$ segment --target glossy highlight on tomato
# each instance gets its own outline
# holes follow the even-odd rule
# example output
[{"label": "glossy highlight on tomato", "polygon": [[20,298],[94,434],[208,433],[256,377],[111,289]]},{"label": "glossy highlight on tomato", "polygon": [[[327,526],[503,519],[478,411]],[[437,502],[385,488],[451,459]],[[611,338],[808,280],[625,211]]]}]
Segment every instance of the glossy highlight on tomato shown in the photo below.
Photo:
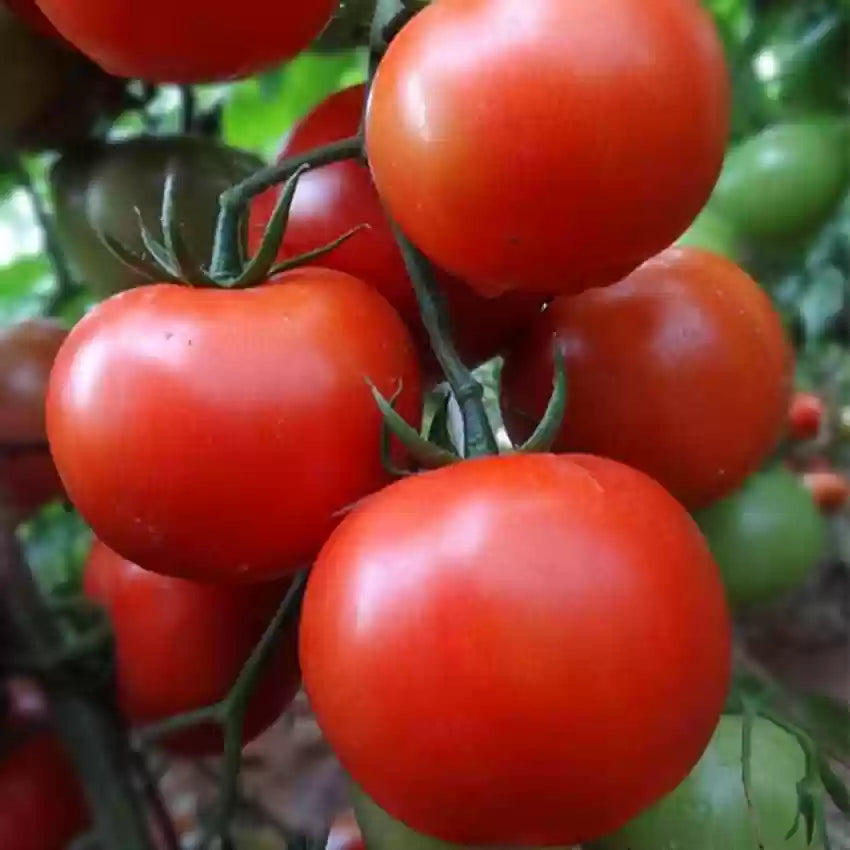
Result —
[{"label": "glossy highlight on tomato", "polygon": [[128,3],[124,0],[37,0],[40,9],[63,36],[113,75],[163,83],[202,83],[247,76],[267,70],[302,51],[329,21],[335,6],[333,0],[244,0],[237,11],[227,4],[197,0],[147,0],[143,3]]},{"label": "glossy highlight on tomato", "polygon": [[[95,540],[84,571],[84,595],[103,606],[111,618],[115,641],[118,695],[122,707],[132,724],[145,725],[216,703],[227,696],[240,671],[286,593],[288,582],[239,587],[205,584],[159,575],[128,562]],[[244,739],[247,744],[275,722],[295,696],[300,684],[295,627],[282,634],[278,648],[249,704],[244,724]],[[172,752],[190,756],[221,755],[224,745],[222,731],[217,725],[203,725],[174,734],[164,741]]]},{"label": "glossy highlight on tomato", "polygon": [[389,814],[420,833],[461,845],[569,845],[612,831],[681,782],[705,749],[726,698],[730,664],[730,622],[719,572],[696,525],[680,505],[648,476],[613,461],[591,456],[515,455],[469,461],[397,482],[364,502],[337,528],[319,554],[308,582],[300,633],[300,655],[306,690],[323,732],[354,782]]},{"label": "glossy highlight on tomato", "polygon": [[753,473],[776,445],[784,428],[791,389],[791,352],[779,317],[769,298],[743,270],[723,257],[688,247],[668,249],[613,286],[555,300],[507,357],[503,374],[505,408],[513,436],[524,437],[543,412],[551,392],[554,342],[565,358],[569,389],[568,410],[556,444],[559,451],[589,451],[619,460],[652,475],[688,508],[702,507],[731,492]]},{"label": "glossy highlight on tomato", "polygon": [[396,313],[369,285],[347,275],[321,268],[292,271],[272,285],[234,292],[165,284],[133,289],[102,302],[73,329],[53,366],[47,403],[47,425],[52,453],[72,501],[104,544],[143,568],[190,579],[239,583],[270,580],[288,575],[310,561],[348,506],[389,482],[380,455],[382,419],[366,381],[370,379],[387,398],[401,390],[395,404],[400,414],[418,425],[422,404],[418,366],[410,337]]},{"label": "glossy highlight on tomato", "polygon": [[679,237],[707,201],[721,166],[728,132],[729,88],[722,48],[710,18],[696,0],[599,0],[589,3],[554,0],[441,0],[426,7],[395,37],[378,69],[370,95],[366,126],[366,146],[376,186],[392,217],[432,261],[487,296],[513,290],[565,294],[616,281]]},{"label": "glossy highlight on tomato", "polygon": [[[288,259],[324,246],[356,227],[368,225],[330,253],[316,259],[315,264],[347,272],[373,285],[394,307],[409,326],[424,360],[431,358],[427,335],[421,321],[415,293],[386,215],[367,167],[357,161],[349,160],[316,169],[300,177],[279,258]],[[496,298],[482,298],[457,278],[439,272],[439,281],[453,325],[453,337],[463,358],[473,366],[496,355],[524,324],[530,322],[540,311],[544,298],[524,293],[508,293]],[[305,153],[314,148],[357,134],[365,100],[365,86],[359,85],[342,90],[325,100],[296,126],[281,150],[280,159]],[[258,249],[280,190],[264,192],[251,206],[248,236],[249,252]]]}]

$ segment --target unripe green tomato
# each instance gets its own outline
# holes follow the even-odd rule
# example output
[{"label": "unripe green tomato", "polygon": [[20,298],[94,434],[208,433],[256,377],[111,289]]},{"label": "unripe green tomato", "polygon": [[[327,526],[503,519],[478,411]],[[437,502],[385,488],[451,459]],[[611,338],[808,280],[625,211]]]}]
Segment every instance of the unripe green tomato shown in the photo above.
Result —
[{"label": "unripe green tomato", "polygon": [[741,251],[740,241],[734,226],[722,215],[710,207],[705,207],[686,232],[677,241],[676,245],[700,248],[716,254],[723,255],[736,262],[740,261]]},{"label": "unripe green tomato", "polygon": [[[383,810],[361,790],[352,783],[350,790],[354,811],[368,850],[500,850],[495,847],[479,847],[472,848],[457,844],[444,842],[415,832]],[[546,850],[572,850],[567,847],[553,848]],[[523,848],[515,847],[510,850],[532,850],[532,848]]]},{"label": "unripe green tomato", "polygon": [[817,509],[809,493],[793,473],[780,465],[752,476],[735,493],[694,515],[721,570],[730,601],[734,605],[768,601],[800,585],[824,552],[826,533],[825,521]]},{"label": "unripe green tomato", "polygon": [[845,146],[845,134],[840,123],[832,121],[810,121],[812,122],[775,125],[746,140],[729,154],[712,198],[712,206],[757,245],[804,237],[822,225],[835,209],[847,185],[850,155]]},{"label": "unripe green tomato", "polygon": [[253,155],[227,147],[214,140],[186,136],[174,137],[139,138],[116,143],[97,145],[65,155],[52,167],[49,178],[54,203],[56,225],[63,248],[74,270],[96,295],[104,297],[151,281],[117,259],[101,241],[99,232],[106,232],[136,255],[146,255],[140,232],[139,218],[157,240],[162,240],[161,215],[162,199],[167,173],[175,173],[175,207],[183,238],[193,259],[204,264],[209,264],[220,193],[254,172],[262,163]]},{"label": "unripe green tomato", "polygon": [[751,770],[752,813],[748,808],[742,780],[742,721],[740,717],[724,716],[707,750],[688,778],[674,791],[613,835],[588,845],[585,850],[823,850],[822,839],[817,835],[809,846],[802,821],[796,834],[786,840],[786,836],[795,820],[798,805],[796,784],[805,774],[804,753],[795,737],[762,717],[755,720],[752,733]]}]

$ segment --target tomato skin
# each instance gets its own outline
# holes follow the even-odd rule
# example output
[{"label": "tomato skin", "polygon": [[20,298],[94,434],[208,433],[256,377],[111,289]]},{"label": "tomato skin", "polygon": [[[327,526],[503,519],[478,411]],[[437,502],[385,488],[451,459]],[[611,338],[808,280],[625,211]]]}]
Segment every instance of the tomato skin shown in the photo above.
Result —
[{"label": "tomato skin", "polygon": [[[215,703],[226,697],[238,674],[274,614],[287,589],[288,582],[237,587],[197,583],[156,574],[136,566],[97,541],[93,545],[84,573],[84,595],[107,608],[115,636],[119,700],[129,720],[136,725],[144,725]],[[295,627],[284,633],[269,668],[249,705],[244,728],[245,743],[260,735],[284,712],[300,686]],[[208,725],[181,732],[165,740],[168,747],[181,755],[221,755],[224,744],[220,727]]]},{"label": "tomato skin", "polygon": [[558,451],[589,451],[625,462],[653,476],[688,508],[702,507],[730,492],[754,472],[779,439],[785,423],[791,380],[791,355],[779,317],[766,294],[742,270],[724,258],[692,248],[671,248],[646,263],[617,285],[554,301],[506,360],[503,376],[505,405],[513,432],[523,437],[532,425],[520,412],[540,417],[552,390],[553,338],[565,357],[570,395],[567,413],[557,443]]},{"label": "tomato skin", "polygon": [[87,806],[73,768],[58,739],[52,733],[40,732],[28,738],[0,757],[0,833],[5,850],[66,850],[72,840],[86,829],[89,819]]},{"label": "tomato skin", "polygon": [[39,9],[34,0],[1,0],[9,9],[35,31],[43,35],[53,38],[58,38],[59,34]]},{"label": "tomato skin", "polygon": [[139,216],[156,240],[163,241],[161,222],[162,197],[168,172],[174,173],[175,182],[175,210],[186,246],[191,256],[205,263],[211,258],[213,238],[220,194],[258,169],[262,163],[254,156],[205,138],[185,136],[140,138],[89,146],[84,149],[66,152],[51,168],[49,176],[56,226],[65,254],[78,276],[94,294],[101,298],[151,281],[116,258],[102,241],[99,233],[104,232],[139,256],[148,256],[141,235]]},{"label": "tomato skin", "polygon": [[718,571],[692,519],[659,485],[640,473],[610,460],[587,456],[515,455],[471,461],[403,480],[370,497],[341,524],[322,549],[308,582],[300,633],[300,655],[306,689],[323,732],[353,780],[386,811],[419,832],[461,844],[569,845],[613,830],[681,781],[702,753],[722,708],[729,678],[729,618]]},{"label": "tomato skin", "polygon": [[794,474],[782,467],[776,467],[751,477],[740,490],[697,514],[696,518],[706,537],[722,573],[732,605],[742,605],[771,600],[801,584],[824,551],[826,531],[824,523],[810,496]]},{"label": "tomato skin", "polygon": [[850,483],[846,477],[834,471],[823,470],[819,471],[809,471],[803,475],[803,483],[812,495],[815,503],[823,513],[828,514],[841,510],[847,503],[850,498]]},{"label": "tomato skin", "polygon": [[176,4],[167,0],[148,0],[142,5],[129,5],[123,0],[37,0],[40,9],[64,37],[111,74],[161,83],[204,83],[248,76],[269,69],[303,51],[330,19],[335,4],[330,0],[246,0],[235,15],[233,7],[194,0],[183,0]]},{"label": "tomato skin", "polygon": [[823,850],[822,838],[816,834],[812,844],[808,844],[803,825],[791,839],[785,837],[794,822],[797,805],[796,784],[805,774],[804,755],[798,742],[788,733],[762,717],[755,720],[752,735],[751,778],[752,797],[759,825],[760,843],[753,829],[753,818],[748,809],[741,776],[742,722],[740,717],[723,716],[709,747],[689,777],[672,793],[614,835],[589,845],[587,850],[656,850],[663,847],[677,847],[698,850]]},{"label": "tomato skin", "polygon": [[46,318],[22,322],[0,330],[0,445],[45,442],[43,449],[5,455],[0,452],[0,486],[6,489],[15,513],[22,518],[62,494],[63,490],[46,445],[44,405],[50,371],[55,357],[67,335],[67,330],[58,322]]},{"label": "tomato skin", "polygon": [[240,291],[208,290],[165,284],[129,290],[101,303],[73,329],[53,368],[47,402],[47,424],[52,453],[72,500],[100,540],[130,561],[158,572],[191,579],[240,583],[269,580],[291,574],[314,555],[346,507],[389,481],[380,459],[381,417],[365,380],[368,376],[387,398],[402,386],[396,409],[411,422],[421,414],[419,375],[411,341],[399,317],[371,287],[344,274],[317,268],[289,272],[278,284]]},{"label": "tomato skin", "polygon": [[613,282],[674,241],[686,229],[708,198],[720,168],[728,132],[729,88],[721,45],[708,16],[694,0],[602,0],[593,4],[538,0],[440,0],[416,16],[392,42],[378,70],[371,93],[366,126],[367,152],[379,193],[399,225],[433,261],[486,296],[517,289],[559,295]]},{"label": "tomato skin", "polygon": [[792,397],[788,415],[788,434],[791,439],[798,441],[803,441],[816,438],[820,431],[824,417],[824,404],[821,398],[811,393],[797,392]]},{"label": "tomato skin", "polygon": [[847,139],[841,125],[825,122],[807,122],[775,125],[746,140],[729,154],[711,201],[744,235],[758,243],[781,243],[788,239],[809,235],[826,221],[839,203],[850,178],[850,157],[846,152]]},{"label": "tomato skin", "polygon": [[[416,297],[383,207],[366,166],[351,160],[316,169],[300,178],[279,258],[290,258],[325,245],[363,223],[369,225],[332,252],[316,260],[317,264],[352,274],[375,286],[405,320],[424,359],[431,359],[427,335],[421,321]],[[462,357],[474,366],[498,354],[517,329],[533,319],[542,307],[543,298],[522,293],[509,293],[497,298],[482,298],[457,279],[440,272],[439,282],[447,299],[456,344]],[[318,146],[357,134],[364,106],[365,86],[357,85],[330,96],[296,126],[283,147],[280,158],[302,154]],[[249,251],[257,251],[280,190],[269,190],[252,204],[249,228]]]}]

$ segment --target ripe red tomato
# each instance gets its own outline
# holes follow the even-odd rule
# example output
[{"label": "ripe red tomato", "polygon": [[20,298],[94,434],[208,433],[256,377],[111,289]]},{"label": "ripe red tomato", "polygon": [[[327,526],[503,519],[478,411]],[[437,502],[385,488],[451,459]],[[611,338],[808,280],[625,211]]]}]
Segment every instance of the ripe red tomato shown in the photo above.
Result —
[{"label": "ripe red tomato", "polygon": [[[0,488],[6,490],[16,515],[23,517],[50,501],[62,495],[62,487],[47,448],[44,415],[44,404],[50,370],[55,357],[67,334],[67,329],[53,320],[42,319],[23,322],[0,330]],[[9,452],[16,444],[36,444],[43,441],[44,447],[22,452]]]},{"label": "ripe red tomato", "polygon": [[[218,702],[227,695],[241,669],[274,614],[287,589],[287,582],[234,588],[167,577],[143,569],[122,558],[100,542],[95,542],[84,571],[84,591],[87,597],[103,605],[110,615],[115,637],[118,689],[121,705],[132,724],[145,725]],[[244,726],[246,743],[267,729],[286,709],[300,686],[295,627],[285,634],[264,679],[251,700]],[[179,733],[166,740],[170,749],[186,755],[221,755],[224,744],[220,727],[210,724]]]},{"label": "ripe red tomato", "polygon": [[[367,168],[352,159],[315,170],[300,178],[280,255],[282,260],[326,245],[358,225],[369,225],[316,263],[352,274],[374,285],[395,308],[413,332],[419,351],[430,357],[428,338],[420,318],[416,297],[384,211]],[[532,320],[542,307],[543,297],[511,292],[497,298],[481,298],[458,279],[442,273],[439,280],[447,299],[456,343],[463,358],[474,366],[498,353],[518,328]],[[298,125],[281,150],[281,159],[306,152],[318,146],[357,134],[363,109],[365,86],[354,86],[329,97]],[[253,253],[260,244],[280,190],[272,190],[257,198],[252,207],[249,228],[249,248]]]},{"label": "ripe red tomato", "polygon": [[685,230],[707,200],[720,169],[727,138],[729,95],[722,48],[707,14],[695,0],[601,0],[591,3],[555,0],[439,0],[414,18],[391,44],[377,72],[368,108],[366,140],[373,177],[392,217],[434,262],[489,296],[513,289],[558,294],[612,283],[673,242]]},{"label": "ripe red tomato", "polygon": [[303,50],[328,22],[335,7],[333,0],[246,0],[237,10],[225,4],[186,0],[176,3],[165,0],[147,0],[143,4],[121,0],[36,0],[42,11],[63,36],[113,75],[164,83],[201,83],[247,76],[269,69]]},{"label": "ripe red tomato", "polygon": [[801,441],[812,439],[818,436],[824,417],[824,403],[819,397],[811,393],[797,392],[792,397],[788,413],[788,432],[791,439]]},{"label": "ripe red tomato", "polygon": [[589,456],[515,455],[475,460],[402,480],[368,499],[342,523],[322,549],[308,583],[300,634],[300,654],[306,689],[326,738],[355,782],[386,811],[418,832],[459,844],[569,845],[613,830],[685,778],[708,743],[725,699],[730,667],[730,621],[719,572],[696,525],[677,502],[648,476],[613,461]]},{"label": "ripe red tomato", "polygon": [[53,734],[42,732],[28,738],[8,752],[0,755],[0,833],[5,850],[66,850],[72,840],[86,829],[89,818],[86,803],[70,760]]},{"label": "ripe red tomato", "polygon": [[367,376],[389,398],[402,386],[396,409],[410,421],[419,420],[421,399],[418,369],[411,341],[399,317],[371,287],[348,275],[323,269],[301,269],[283,276],[278,284],[240,291],[211,290],[172,285],[145,286],[112,297],[90,312],[71,332],[52,371],[47,403],[48,432],[53,456],[71,499],[102,541],[132,562],[161,573],[193,579],[232,582],[266,581],[286,575],[312,559],[346,507],[389,481],[379,454],[382,420],[366,382]]},{"label": "ripe red tomato", "polygon": [[519,436],[530,430],[529,416],[541,415],[552,388],[552,342],[556,339],[567,364],[570,403],[556,447],[562,451],[590,451],[625,462],[653,476],[689,508],[701,507],[736,489],[774,447],[784,426],[790,389],[790,353],[780,320],[767,295],[743,271],[727,259],[692,248],[671,248],[649,261],[617,285],[556,300],[507,359],[503,376],[506,406],[513,431]]},{"label": "ripe red tomato", "polygon": [[803,484],[811,493],[816,505],[824,513],[833,513],[842,509],[847,503],[850,498],[850,482],[846,477],[835,471],[808,471],[803,476]]}]

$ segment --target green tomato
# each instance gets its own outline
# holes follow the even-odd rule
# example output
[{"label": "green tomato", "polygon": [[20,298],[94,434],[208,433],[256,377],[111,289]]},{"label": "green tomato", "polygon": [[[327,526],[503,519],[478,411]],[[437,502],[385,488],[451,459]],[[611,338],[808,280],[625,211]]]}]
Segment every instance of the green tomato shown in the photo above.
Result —
[{"label": "green tomato", "polygon": [[[404,824],[389,815],[356,786],[351,784],[351,797],[355,815],[361,830],[366,847],[370,850],[497,850],[497,848],[476,847],[472,848],[452,843],[447,843],[415,832]],[[566,847],[547,849],[550,850],[571,850]],[[530,848],[512,848],[512,850],[530,850]]]},{"label": "green tomato", "polygon": [[740,490],[695,515],[720,568],[731,604],[739,605],[770,600],[800,585],[823,553],[826,536],[825,521],[817,509],[809,493],[791,471],[779,466],[752,476]]},{"label": "green tomato", "polygon": [[686,232],[678,239],[676,244],[704,249],[713,253],[725,256],[735,262],[739,261],[741,253],[741,248],[735,227],[720,214],[710,207],[705,207]]},{"label": "green tomato", "polygon": [[192,257],[205,264],[209,263],[220,194],[259,168],[262,163],[250,154],[227,147],[215,141],[198,137],[157,137],[99,145],[64,155],[52,168],[49,179],[54,202],[56,224],[62,246],[74,270],[96,295],[103,297],[151,281],[117,259],[102,242],[99,233],[107,233],[137,255],[147,255],[141,237],[138,210],[142,221],[157,240],[162,240],[160,217],[166,175],[172,170],[176,179],[175,209],[183,237]]},{"label": "green tomato", "polygon": [[746,140],[729,154],[712,198],[712,206],[746,237],[759,245],[804,238],[826,221],[840,203],[848,178],[850,160],[845,144],[845,134],[840,122],[820,121],[775,125]]},{"label": "green tomato", "polygon": [[801,747],[794,737],[767,720],[758,717],[753,726],[751,762],[753,812],[748,809],[742,779],[742,719],[725,715],[721,720],[708,749],[690,775],[676,790],[636,818],[615,834],[587,846],[586,850],[823,850],[822,840],[818,836],[808,845],[803,824],[794,836],[786,840],[786,836],[795,820],[797,809],[796,783],[805,775],[805,759]]}]

